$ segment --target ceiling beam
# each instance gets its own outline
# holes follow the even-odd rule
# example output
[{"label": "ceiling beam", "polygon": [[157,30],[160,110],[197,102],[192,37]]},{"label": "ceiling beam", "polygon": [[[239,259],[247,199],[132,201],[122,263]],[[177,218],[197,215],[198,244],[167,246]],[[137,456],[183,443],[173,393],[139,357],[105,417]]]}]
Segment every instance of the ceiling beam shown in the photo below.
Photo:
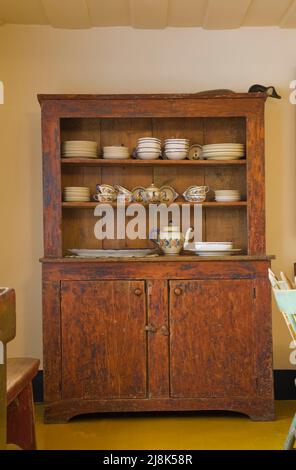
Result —
[{"label": "ceiling beam", "polygon": [[43,5],[50,24],[54,27],[58,28],[79,29],[88,28],[92,25],[90,23],[87,5],[85,0],[42,0]]},{"label": "ceiling beam", "polygon": [[295,28],[296,26],[296,1],[294,0],[293,0],[286,12],[283,16],[279,24],[281,28]]},{"label": "ceiling beam", "polygon": [[253,0],[246,14],[243,24],[245,26],[273,26],[278,25],[281,19],[291,4],[291,0]]},{"label": "ceiling beam", "polygon": [[0,16],[3,23],[20,24],[48,24],[48,20],[44,9],[42,4],[40,0],[0,0]]},{"label": "ceiling beam", "polygon": [[130,8],[130,14],[131,24],[134,28],[151,29],[162,29],[167,26],[168,8],[168,0],[129,0]]},{"label": "ceiling beam", "polygon": [[94,26],[128,26],[130,22],[129,0],[87,0],[87,4],[91,23]]},{"label": "ceiling beam", "polygon": [[239,28],[241,25],[252,0],[208,0],[208,3],[204,19],[203,26],[206,29],[232,29]]},{"label": "ceiling beam", "polygon": [[206,11],[207,5],[207,0],[169,0],[168,17],[168,25],[176,27],[194,27],[202,26],[204,17]]}]

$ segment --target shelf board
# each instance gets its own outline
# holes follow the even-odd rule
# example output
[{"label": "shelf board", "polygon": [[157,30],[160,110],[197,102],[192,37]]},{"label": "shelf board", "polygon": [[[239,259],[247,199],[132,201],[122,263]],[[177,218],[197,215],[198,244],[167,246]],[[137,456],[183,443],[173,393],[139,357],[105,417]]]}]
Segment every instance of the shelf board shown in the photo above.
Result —
[{"label": "shelf board", "polygon": [[232,166],[237,165],[241,166],[246,165],[246,159],[221,161],[215,160],[164,160],[160,159],[154,160],[145,160],[129,159],[109,160],[100,158],[96,159],[76,158],[62,158],[60,162],[64,165],[91,166]]},{"label": "shelf board", "polygon": [[[214,202],[216,201],[210,202],[198,203],[194,203],[183,201],[175,201],[174,204],[180,205],[188,205],[192,206],[200,204],[204,207],[208,208],[213,207],[213,208],[224,207],[243,207],[247,206],[247,201],[229,202]],[[106,203],[92,202],[62,202],[62,207],[70,209],[73,208],[90,209],[94,208],[98,205],[102,205]],[[150,204],[133,203],[123,204],[129,206],[140,204],[146,207]],[[117,207],[117,203],[112,203],[111,206],[113,207]],[[109,202],[105,204],[110,204]]]}]

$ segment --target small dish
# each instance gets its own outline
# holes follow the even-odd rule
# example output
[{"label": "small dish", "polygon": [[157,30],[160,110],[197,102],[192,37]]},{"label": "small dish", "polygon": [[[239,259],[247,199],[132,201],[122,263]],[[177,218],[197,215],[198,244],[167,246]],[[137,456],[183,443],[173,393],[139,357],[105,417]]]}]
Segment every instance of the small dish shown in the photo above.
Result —
[{"label": "small dish", "polygon": [[168,204],[173,202],[178,198],[179,194],[170,186],[162,186],[160,189],[161,193],[160,198],[161,202],[166,203]]},{"label": "small dish", "polygon": [[131,192],[132,192],[133,201],[136,202],[144,202],[144,196],[145,188],[141,186],[136,186],[138,187],[134,187]]}]

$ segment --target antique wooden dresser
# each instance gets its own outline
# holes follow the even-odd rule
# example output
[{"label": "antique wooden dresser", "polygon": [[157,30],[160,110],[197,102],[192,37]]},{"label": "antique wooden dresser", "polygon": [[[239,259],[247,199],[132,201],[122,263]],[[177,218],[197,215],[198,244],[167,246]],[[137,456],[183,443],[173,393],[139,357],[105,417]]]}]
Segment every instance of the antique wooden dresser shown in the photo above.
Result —
[{"label": "antique wooden dresser", "polygon": [[[166,95],[39,95],[42,114],[44,208],[43,305],[45,414],[45,422],[64,422],[78,414],[100,412],[173,411],[194,410],[230,410],[247,414],[254,420],[268,420],[274,418],[270,290],[267,275],[270,259],[265,253],[264,116],[265,94],[211,96],[194,94]],[[92,259],[68,257],[67,250],[71,248],[121,248],[150,246],[150,240],[97,240],[94,235],[94,209],[98,202],[62,202],[62,189],[66,186],[88,186],[94,194],[97,183],[119,184],[129,189],[137,185],[148,186],[152,181],[159,185],[168,181],[181,195],[189,185],[204,184],[214,189],[239,189],[243,197],[239,202],[219,203],[210,198],[203,204],[203,241],[231,240],[242,251],[239,255],[213,258],[187,254],[133,259]],[[238,160],[118,160],[61,158],[61,142],[68,140],[96,140],[101,148],[108,145],[127,145],[132,153],[139,137],[155,136],[163,140],[168,137],[183,137],[200,144],[235,142],[246,144],[246,158]],[[185,204],[181,197],[176,203]]]}]

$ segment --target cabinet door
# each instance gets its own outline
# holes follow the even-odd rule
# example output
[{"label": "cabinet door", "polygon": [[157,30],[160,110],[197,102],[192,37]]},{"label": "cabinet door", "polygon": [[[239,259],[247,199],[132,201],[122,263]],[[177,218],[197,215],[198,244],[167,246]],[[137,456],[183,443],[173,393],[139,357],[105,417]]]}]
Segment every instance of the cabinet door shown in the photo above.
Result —
[{"label": "cabinet door", "polygon": [[143,281],[66,281],[61,283],[62,345],[62,395],[63,399],[83,398],[88,399],[111,398],[142,398],[146,396],[146,334],[145,330],[146,316],[145,285]]},{"label": "cabinet door", "polygon": [[171,397],[222,397],[251,395],[255,393],[255,372],[254,329],[256,327],[254,319],[254,292],[252,280],[212,280],[208,281],[188,281],[178,282],[173,280],[170,284],[170,371]]}]

